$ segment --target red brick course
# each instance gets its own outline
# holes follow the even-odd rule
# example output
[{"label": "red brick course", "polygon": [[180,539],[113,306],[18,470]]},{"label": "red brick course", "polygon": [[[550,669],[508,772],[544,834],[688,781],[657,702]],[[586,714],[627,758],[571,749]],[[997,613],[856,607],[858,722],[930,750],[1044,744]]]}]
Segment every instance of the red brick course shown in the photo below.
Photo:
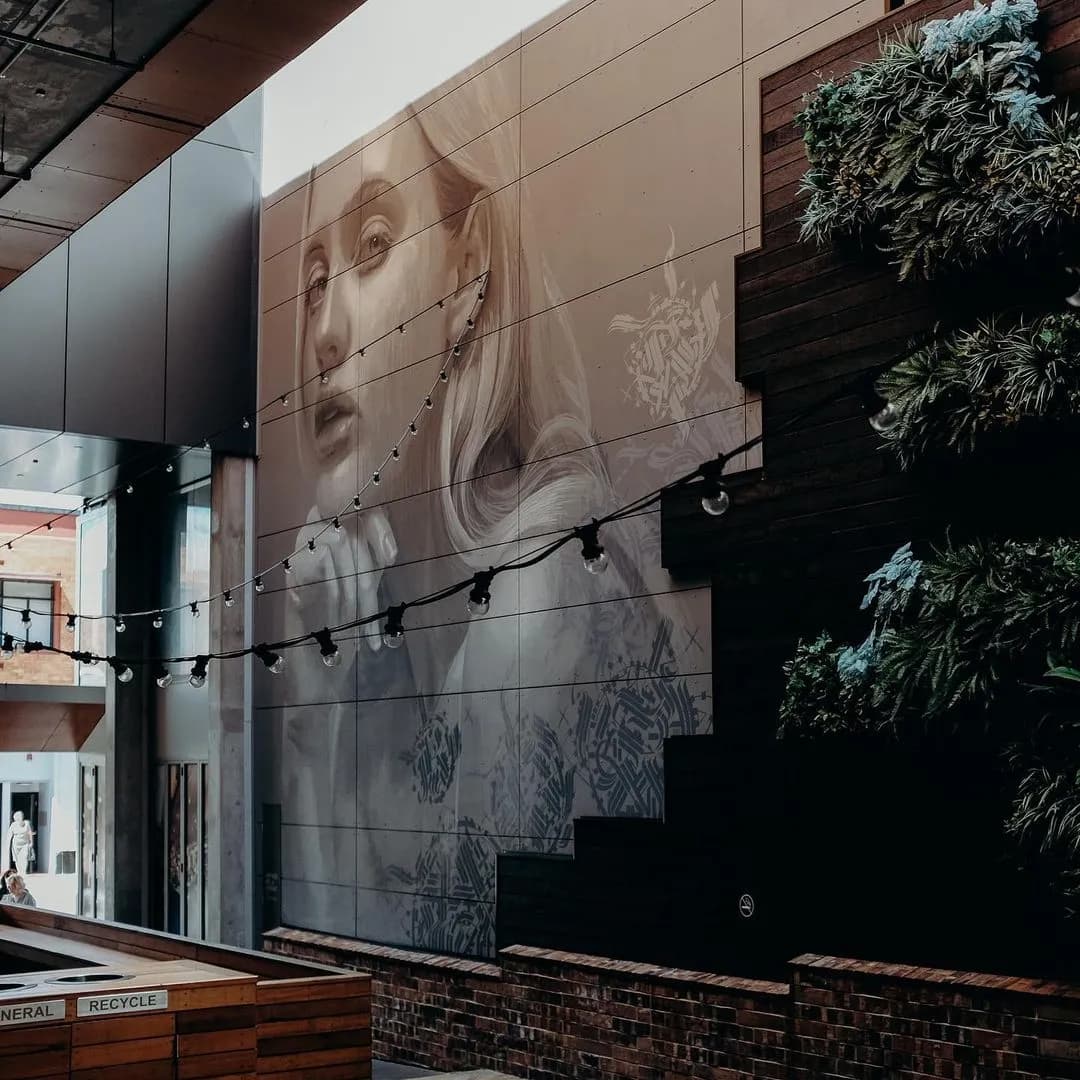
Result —
[{"label": "red brick course", "polygon": [[518,946],[502,951],[497,964],[468,961],[283,928],[263,937],[268,951],[371,972],[375,1056],[441,1069],[490,1068],[531,1080],[644,1080],[826,1077],[859,1080],[1023,1080],[1080,1078],[1080,985],[807,956],[792,960],[790,984],[768,983]]}]

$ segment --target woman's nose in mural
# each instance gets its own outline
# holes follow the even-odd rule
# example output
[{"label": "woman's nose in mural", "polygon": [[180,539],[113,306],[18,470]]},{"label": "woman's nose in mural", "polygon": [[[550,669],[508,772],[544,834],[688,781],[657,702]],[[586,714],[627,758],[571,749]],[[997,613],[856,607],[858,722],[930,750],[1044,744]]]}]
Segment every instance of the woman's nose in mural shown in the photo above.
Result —
[{"label": "woman's nose in mural", "polygon": [[351,274],[347,272],[336,276],[327,283],[325,300],[319,305],[313,329],[313,338],[318,366],[321,372],[331,372],[350,358],[355,349],[353,337],[356,324],[353,294],[356,290]]}]

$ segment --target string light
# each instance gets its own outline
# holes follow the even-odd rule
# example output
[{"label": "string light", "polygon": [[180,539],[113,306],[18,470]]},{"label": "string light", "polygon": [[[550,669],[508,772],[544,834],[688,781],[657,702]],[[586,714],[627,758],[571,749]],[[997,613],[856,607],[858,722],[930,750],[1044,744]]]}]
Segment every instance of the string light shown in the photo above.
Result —
[{"label": "string light", "polygon": [[118,682],[125,684],[130,683],[134,677],[134,673],[131,667],[119,660],[115,659],[110,659],[109,664],[113,671]]},{"label": "string light", "polygon": [[0,645],[0,660],[9,661],[13,659],[15,651],[14,639],[12,633],[4,633],[2,640],[2,645]]},{"label": "string light", "polygon": [[226,608],[231,608],[235,605],[235,600],[230,590],[226,589],[223,594],[223,603]]},{"label": "string light", "polygon": [[361,497],[358,493],[353,499],[353,509],[359,511],[362,507]]},{"label": "string light", "polygon": [[900,419],[900,414],[896,406],[878,392],[876,386],[877,372],[871,372],[866,375],[859,389],[863,408],[868,417],[871,428],[879,434],[885,434],[897,425]]},{"label": "string light", "polygon": [[319,646],[323,664],[328,668],[334,668],[340,665],[341,655],[338,645],[333,641],[329,627],[315,632],[311,635]]},{"label": "string light", "polygon": [[307,545],[308,551],[313,554],[316,553],[317,549],[316,543],[314,538],[309,538]]},{"label": "string light", "polygon": [[293,569],[291,565],[290,559],[287,557],[281,561],[281,567],[286,575],[290,575],[293,573]]},{"label": "string light", "polygon": [[884,405],[870,416],[869,421],[870,425],[874,431],[880,434],[885,434],[896,426],[900,419],[900,412],[893,403],[886,401]]},{"label": "string light", "polygon": [[388,608],[387,619],[382,636],[382,641],[388,648],[395,649],[400,647],[404,642],[404,635],[403,616],[407,606],[405,603]]},{"label": "string light", "polygon": [[375,471],[372,476],[371,481],[373,485],[378,486],[381,481],[380,471]]},{"label": "string light", "polygon": [[199,655],[196,658],[190,673],[189,682],[191,686],[197,689],[202,688],[206,682],[209,658],[207,655]]},{"label": "string light", "polygon": [[152,621],[152,625],[154,629],[158,630],[162,629],[164,622],[164,617],[162,612],[158,612],[154,617]]},{"label": "string light", "polygon": [[122,616],[118,616],[115,622],[115,630],[117,634],[123,634],[126,630],[126,623]]},{"label": "string light", "polygon": [[192,602],[190,605],[190,609],[191,613],[194,618],[200,618],[200,610],[197,602]]},{"label": "string light", "polygon": [[76,627],[76,614],[68,614],[67,619],[66,626],[69,631],[74,631]]},{"label": "string light", "polygon": [[168,669],[161,665],[158,669],[155,679],[157,686],[162,689],[167,689],[174,682],[174,677]]},{"label": "string light", "polygon": [[576,530],[576,537],[582,541],[582,557],[584,566],[587,572],[594,575],[603,574],[608,568],[610,561],[604,548],[599,542],[599,523],[595,518],[590,525],[584,526]]},{"label": "string light", "polygon": [[263,593],[265,588],[263,580],[261,576],[256,576],[253,583],[256,593]]},{"label": "string light", "polygon": [[135,488],[133,483],[129,482],[125,488],[126,494],[130,495],[134,493]]},{"label": "string light", "polygon": [[254,655],[261,660],[269,672],[273,674],[279,674],[284,670],[285,664],[284,657],[270,649],[266,644],[255,646]]},{"label": "string light", "polygon": [[722,474],[727,460],[724,456],[706,464],[700,470],[703,477],[701,488],[701,506],[705,513],[714,517],[721,517],[729,510],[731,503],[731,497],[722,479]]},{"label": "string light", "polygon": [[242,425],[243,430],[249,430],[251,426],[251,422],[249,418],[245,416],[242,421]]},{"label": "string light", "polygon": [[21,611],[21,622],[25,625],[29,625],[31,621],[31,613],[29,607],[26,608]]},{"label": "string light", "polygon": [[335,516],[332,521],[332,527],[335,533],[340,533],[343,527],[339,517]]},{"label": "string light", "polygon": [[165,465],[165,472],[170,474],[174,471],[174,467],[172,462],[170,462]]},{"label": "string light", "polygon": [[424,407],[429,410],[433,409],[433,399],[429,396],[425,398]]},{"label": "string light", "polygon": [[479,572],[474,576],[473,583],[466,604],[466,611],[471,616],[483,616],[488,614],[490,607],[490,588],[495,576],[495,572],[493,568],[487,571]]}]

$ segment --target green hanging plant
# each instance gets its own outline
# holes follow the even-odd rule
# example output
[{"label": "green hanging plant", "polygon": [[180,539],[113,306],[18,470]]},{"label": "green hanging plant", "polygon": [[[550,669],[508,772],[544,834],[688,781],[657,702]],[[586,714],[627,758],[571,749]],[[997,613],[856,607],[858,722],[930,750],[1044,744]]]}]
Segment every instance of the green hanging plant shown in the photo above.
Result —
[{"label": "green hanging plant", "polygon": [[908,355],[879,380],[879,390],[898,410],[899,420],[885,435],[903,468],[909,468],[926,455],[946,450],[965,456],[975,450],[981,439],[1039,421],[1066,421],[1080,412],[1080,317],[1064,312],[1003,328],[993,319],[973,329],[942,337]]},{"label": "green hanging plant", "polygon": [[1035,0],[995,0],[947,20],[937,20],[883,42],[880,57],[839,80],[827,82],[808,95],[796,121],[802,128],[810,166],[801,186],[809,201],[802,216],[802,236],[824,245],[845,238],[880,245],[899,266],[900,277],[931,277],[945,267],[971,267],[988,256],[1017,249],[1028,253],[1073,226],[1080,215],[1080,120],[1065,110],[1043,112],[1051,98],[1038,95],[1038,46],[1031,34],[1038,14]]}]

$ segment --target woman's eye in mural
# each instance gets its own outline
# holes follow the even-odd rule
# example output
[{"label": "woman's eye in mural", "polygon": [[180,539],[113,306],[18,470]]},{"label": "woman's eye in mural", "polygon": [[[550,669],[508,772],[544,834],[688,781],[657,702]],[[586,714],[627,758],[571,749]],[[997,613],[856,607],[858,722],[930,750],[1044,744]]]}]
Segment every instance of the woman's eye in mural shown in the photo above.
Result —
[{"label": "woman's eye in mural", "polygon": [[366,221],[359,237],[357,256],[357,262],[361,273],[367,273],[379,267],[385,260],[392,242],[392,230],[388,220],[380,215]]},{"label": "woman's eye in mural", "polygon": [[325,297],[328,281],[328,272],[325,264],[320,261],[310,266],[305,287],[305,302],[309,310],[317,307]]}]

